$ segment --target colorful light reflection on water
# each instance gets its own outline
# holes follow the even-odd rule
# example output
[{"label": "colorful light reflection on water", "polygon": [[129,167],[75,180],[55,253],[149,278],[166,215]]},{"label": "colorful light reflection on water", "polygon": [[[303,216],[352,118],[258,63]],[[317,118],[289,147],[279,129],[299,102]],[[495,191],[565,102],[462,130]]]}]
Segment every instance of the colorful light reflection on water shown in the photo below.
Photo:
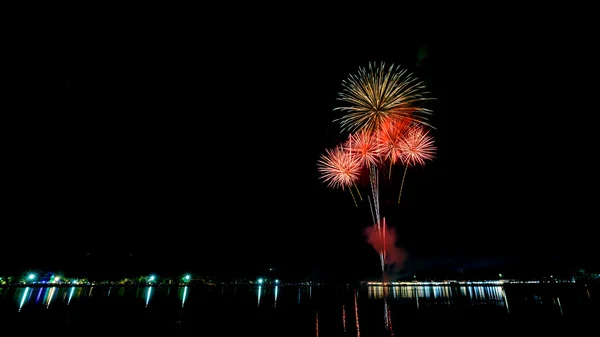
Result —
[{"label": "colorful light reflection on water", "polygon": [[180,289],[181,295],[181,307],[183,308],[185,304],[187,298],[188,292],[188,286],[186,286],[182,288],[184,289]]},{"label": "colorful light reflection on water", "polygon": [[19,312],[20,312],[26,302],[29,298],[27,297],[31,295],[30,288],[28,287],[26,287],[22,293],[21,297],[20,295],[19,308]]},{"label": "colorful light reflection on water", "polygon": [[150,301],[150,300],[152,293],[153,288],[154,287],[151,286],[147,287],[146,294],[146,307],[147,307]]},{"label": "colorful light reflection on water", "polygon": [[368,286],[368,296],[372,299],[386,299],[390,297],[394,299],[413,299],[417,308],[419,309],[422,301],[435,302],[439,304],[450,305],[459,299],[467,299],[472,304],[476,304],[491,303],[496,305],[505,307],[508,313],[510,310],[503,286],[462,286],[458,287],[436,286],[393,286],[389,287],[381,286]]},{"label": "colorful light reflection on water", "polygon": [[[170,287],[152,286],[139,287],[70,286],[16,287],[0,289],[0,308],[12,302],[14,310],[21,315],[38,312],[32,308],[39,307],[54,310],[69,306],[69,311],[79,309],[79,300],[85,300],[86,307],[93,303],[113,303],[128,306],[127,312],[134,313],[137,307],[148,313],[180,309],[179,320],[185,322],[186,312],[203,312],[202,307],[208,303],[219,303],[219,299],[236,304],[235,310],[251,310],[261,312],[260,317],[284,317],[291,307],[302,317],[302,312],[311,311],[311,334],[317,334],[323,337],[332,335],[332,328],[339,329],[335,333],[354,336],[371,336],[375,325],[389,337],[401,331],[407,317],[427,317],[435,306],[445,312],[451,308],[461,311],[465,308],[485,308],[490,312],[503,315],[527,315],[532,311],[557,318],[576,316],[582,309],[574,309],[574,301],[586,301],[591,304],[593,296],[588,296],[589,291],[583,287],[578,297],[570,297],[563,293],[549,294],[541,292],[524,295],[517,291],[500,286],[372,286],[355,289],[338,289],[341,295],[331,296],[322,287],[259,285],[255,287],[227,286],[206,289],[193,286]],[[480,313],[479,309],[464,311]],[[241,308],[248,303],[252,308]],[[372,317],[379,317],[375,324]],[[130,298],[125,301],[117,298]],[[176,306],[165,309],[173,304]]]}]

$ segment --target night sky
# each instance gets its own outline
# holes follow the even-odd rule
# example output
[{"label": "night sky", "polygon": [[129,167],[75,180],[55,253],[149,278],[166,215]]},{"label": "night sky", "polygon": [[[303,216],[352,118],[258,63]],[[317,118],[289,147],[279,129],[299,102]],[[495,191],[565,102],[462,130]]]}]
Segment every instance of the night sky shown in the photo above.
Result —
[{"label": "night sky", "polygon": [[394,203],[398,195],[382,196],[383,215],[399,234],[398,244],[407,251],[406,273],[448,262],[457,268],[520,262],[537,266],[564,263],[583,266],[593,264],[593,232],[597,226],[596,101],[598,68],[586,38],[539,29],[512,34],[501,29],[431,30],[437,34],[413,35],[404,32],[373,34],[335,21],[325,28],[312,26],[303,29],[285,21],[241,25],[215,33],[190,23],[168,28],[133,25],[111,30],[102,25],[84,32],[72,27],[58,33],[40,32],[35,43],[25,44],[4,88],[7,95],[4,154],[2,264],[8,271],[61,269],[67,272],[136,270],[176,273],[190,270],[209,273],[252,273],[272,267],[300,274],[360,277],[378,274],[379,258],[361,233],[371,222],[367,203],[355,207],[348,192],[330,189],[319,180],[316,163],[320,155],[343,139],[335,120],[342,80],[374,60],[403,66],[423,81],[437,100],[429,103],[438,158],[423,167],[409,168],[400,205]]}]

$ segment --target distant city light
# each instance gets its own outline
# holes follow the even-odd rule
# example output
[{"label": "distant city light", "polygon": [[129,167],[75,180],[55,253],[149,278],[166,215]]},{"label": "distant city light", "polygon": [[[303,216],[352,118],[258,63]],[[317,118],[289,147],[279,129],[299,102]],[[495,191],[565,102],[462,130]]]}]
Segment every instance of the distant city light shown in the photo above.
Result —
[{"label": "distant city light", "polygon": [[261,278],[260,278],[257,280],[259,285],[260,284],[261,284],[265,281]]},{"label": "distant city light", "polygon": [[29,274],[28,277],[29,280],[34,280],[36,276],[35,274]]},{"label": "distant city light", "polygon": [[152,274],[149,278],[150,281],[154,281],[155,280],[155,276],[153,275]]},{"label": "distant city light", "polygon": [[275,279],[275,283],[278,284],[279,284],[279,280],[277,279]]}]

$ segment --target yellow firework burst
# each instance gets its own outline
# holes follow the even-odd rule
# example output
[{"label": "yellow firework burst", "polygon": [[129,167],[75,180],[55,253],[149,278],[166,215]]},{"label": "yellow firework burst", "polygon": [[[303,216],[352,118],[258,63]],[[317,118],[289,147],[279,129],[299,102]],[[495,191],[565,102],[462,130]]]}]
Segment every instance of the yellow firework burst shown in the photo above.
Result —
[{"label": "yellow firework burst", "polygon": [[414,122],[431,127],[426,121],[432,110],[422,107],[423,102],[434,99],[429,97],[424,84],[405,69],[392,65],[386,69],[385,63],[369,63],[367,68],[359,67],[358,74],[351,74],[347,80],[342,81],[342,90],[339,94],[338,100],[345,102],[349,105],[333,109],[341,111],[345,114],[334,121],[340,123],[342,131],[352,132],[361,131],[378,131],[387,120],[394,119],[408,119]]}]

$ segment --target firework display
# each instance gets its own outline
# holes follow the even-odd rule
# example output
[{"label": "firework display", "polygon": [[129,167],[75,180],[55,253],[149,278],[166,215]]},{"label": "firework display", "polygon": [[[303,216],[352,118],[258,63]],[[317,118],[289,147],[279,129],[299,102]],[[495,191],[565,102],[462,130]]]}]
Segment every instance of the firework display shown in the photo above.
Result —
[{"label": "firework display", "polygon": [[358,204],[355,192],[362,199],[358,182],[361,177],[368,178],[368,200],[373,224],[364,231],[368,241],[379,254],[382,272],[391,264],[402,264],[394,250],[396,235],[393,228],[388,228],[385,220],[380,213],[380,175],[384,172],[384,178],[391,178],[393,167],[399,166],[404,168],[397,201],[399,204],[407,168],[415,166],[424,166],[426,162],[434,159],[437,149],[430,131],[434,127],[429,124],[428,119],[432,111],[422,106],[426,101],[434,99],[429,97],[424,85],[405,69],[392,65],[388,67],[383,63],[369,63],[367,68],[359,67],[358,73],[350,75],[347,80],[342,81],[342,90],[337,98],[345,104],[334,109],[343,113],[341,117],[333,120],[341,125],[341,134],[347,133],[347,139],[332,149],[327,149],[317,162],[317,167],[321,179],[328,187],[349,191],[357,208]]}]

